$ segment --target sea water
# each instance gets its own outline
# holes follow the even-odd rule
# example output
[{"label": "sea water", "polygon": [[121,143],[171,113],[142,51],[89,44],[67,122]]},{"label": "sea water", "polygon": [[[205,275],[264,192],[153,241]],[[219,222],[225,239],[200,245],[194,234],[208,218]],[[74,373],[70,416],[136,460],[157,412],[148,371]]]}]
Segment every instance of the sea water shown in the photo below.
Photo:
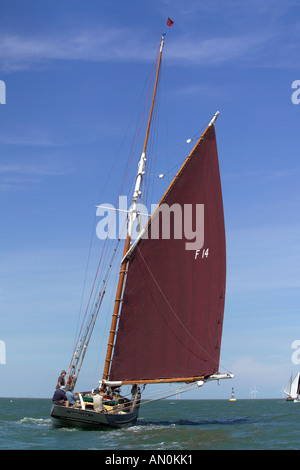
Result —
[{"label": "sea water", "polygon": [[51,400],[39,399],[0,398],[0,450],[101,450],[108,455],[118,455],[118,451],[170,451],[183,454],[190,450],[300,450],[300,403],[287,402],[283,399],[257,400],[238,400],[234,403],[227,400],[166,400],[142,406],[136,425],[120,429],[96,430],[82,430],[78,428],[56,428],[52,426],[50,415]]}]

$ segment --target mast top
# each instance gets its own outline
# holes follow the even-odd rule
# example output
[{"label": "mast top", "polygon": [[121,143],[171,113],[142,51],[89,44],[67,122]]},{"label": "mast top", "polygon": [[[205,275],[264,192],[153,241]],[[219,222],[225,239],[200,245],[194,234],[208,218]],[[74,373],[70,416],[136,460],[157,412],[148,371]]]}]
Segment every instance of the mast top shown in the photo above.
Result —
[{"label": "mast top", "polygon": [[166,33],[164,33],[163,32],[161,41],[160,46],[160,52],[162,52],[163,47],[165,39]]}]

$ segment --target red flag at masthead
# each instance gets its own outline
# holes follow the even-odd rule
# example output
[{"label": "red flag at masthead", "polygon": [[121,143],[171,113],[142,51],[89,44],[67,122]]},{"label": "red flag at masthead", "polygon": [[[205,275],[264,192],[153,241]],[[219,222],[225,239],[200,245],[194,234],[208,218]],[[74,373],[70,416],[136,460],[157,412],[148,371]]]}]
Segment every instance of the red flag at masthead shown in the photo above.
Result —
[{"label": "red flag at masthead", "polygon": [[170,27],[172,27],[174,23],[174,21],[172,21],[168,16],[167,23],[166,24]]}]

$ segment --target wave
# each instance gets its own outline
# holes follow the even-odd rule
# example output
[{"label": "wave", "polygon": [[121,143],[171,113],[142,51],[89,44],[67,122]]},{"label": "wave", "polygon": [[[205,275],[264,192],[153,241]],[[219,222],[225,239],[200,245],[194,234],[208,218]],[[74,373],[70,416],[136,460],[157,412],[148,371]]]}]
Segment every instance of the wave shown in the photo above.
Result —
[{"label": "wave", "polygon": [[154,426],[152,425],[159,426],[193,426],[218,425],[231,425],[245,423],[249,421],[249,418],[245,417],[238,418],[223,419],[203,420],[192,420],[182,419],[173,421],[165,420],[156,420],[158,421],[150,420],[145,420],[139,419],[136,424],[136,426]]},{"label": "wave", "polygon": [[48,426],[51,424],[51,420],[50,418],[44,419],[46,418],[37,418],[29,417],[25,417],[16,422],[19,424],[31,424],[41,426]]}]

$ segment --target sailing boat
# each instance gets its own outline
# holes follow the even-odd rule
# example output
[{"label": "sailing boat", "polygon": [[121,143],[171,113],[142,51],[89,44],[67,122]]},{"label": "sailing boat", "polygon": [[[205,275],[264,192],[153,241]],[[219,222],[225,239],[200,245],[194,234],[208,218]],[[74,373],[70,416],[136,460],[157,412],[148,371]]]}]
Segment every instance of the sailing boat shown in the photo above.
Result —
[{"label": "sailing boat", "polygon": [[285,388],[284,387],[284,392],[286,396],[286,400],[289,401],[297,401],[298,397],[300,393],[300,374],[299,371],[293,379],[293,374],[291,374],[290,378]]},{"label": "sailing boat", "polygon": [[[165,38],[164,34],[161,39],[151,105],[142,153],[139,161],[131,208],[128,214],[127,236],[122,257],[103,374],[98,387],[90,392],[79,393],[79,400],[72,406],[52,405],[51,416],[56,425],[66,425],[90,427],[120,427],[135,423],[138,417],[139,409],[143,404],[141,397],[142,389],[148,384],[176,384],[177,389],[168,396],[203,386],[206,382],[234,377],[231,373],[219,374],[219,364],[225,295],[226,260],[224,217],[215,131],[215,122],[219,113],[215,114],[163,196],[158,206],[134,242],[132,236],[134,220],[139,216],[138,207],[146,165],[147,146]],[[105,288],[99,292],[99,296],[85,332],[71,361],[66,381],[68,390],[74,390],[87,345],[105,292]],[[196,243],[194,232],[191,236],[179,234],[183,222],[192,212],[204,216],[203,237]],[[162,218],[166,209],[180,209],[181,224],[169,215],[169,235],[165,236]],[[124,397],[119,389],[125,385],[132,386],[130,398]]]}]

